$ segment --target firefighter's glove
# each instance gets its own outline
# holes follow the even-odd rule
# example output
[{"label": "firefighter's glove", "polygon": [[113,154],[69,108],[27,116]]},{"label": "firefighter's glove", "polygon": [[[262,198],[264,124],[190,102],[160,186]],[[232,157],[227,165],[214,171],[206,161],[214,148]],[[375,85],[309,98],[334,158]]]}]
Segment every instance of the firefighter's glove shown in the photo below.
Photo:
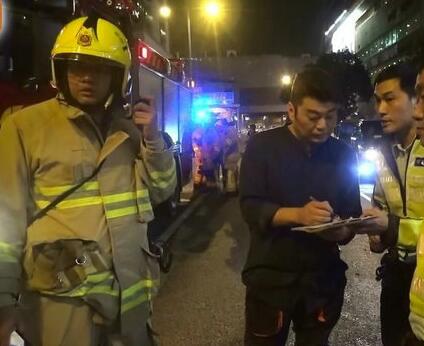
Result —
[{"label": "firefighter's glove", "polygon": [[367,220],[360,224],[352,227],[356,234],[380,235],[387,232],[389,220],[388,219],[388,214],[384,211],[378,208],[374,207],[374,208],[367,209],[363,211],[362,217],[368,216],[372,216],[376,218]]},{"label": "firefighter's glove", "polygon": [[333,217],[334,213],[333,209],[327,201],[320,201],[312,200],[303,207],[298,209],[297,216],[297,220],[299,225],[309,226],[321,224],[331,222]]}]

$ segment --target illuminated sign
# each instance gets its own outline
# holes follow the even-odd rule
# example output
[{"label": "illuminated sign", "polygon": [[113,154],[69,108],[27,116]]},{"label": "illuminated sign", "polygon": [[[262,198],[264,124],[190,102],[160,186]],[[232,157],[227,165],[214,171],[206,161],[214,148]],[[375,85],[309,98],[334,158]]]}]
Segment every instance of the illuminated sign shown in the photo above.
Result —
[{"label": "illuminated sign", "polygon": [[332,51],[335,52],[346,50],[355,53],[356,31],[356,23],[359,18],[363,15],[365,11],[357,8],[349,14],[346,17],[337,28],[334,32],[331,41],[332,47]]},{"label": "illuminated sign", "polygon": [[142,40],[138,40],[135,46],[135,56],[137,57],[138,61],[141,65],[145,66],[161,74],[166,76],[170,74],[171,70],[171,65],[170,61],[166,58],[162,56],[156,51],[144,42]]},{"label": "illuminated sign", "polygon": [[342,13],[330,27],[325,33],[325,36],[328,36],[329,34],[335,27],[343,18],[347,12],[347,10],[344,10]]}]

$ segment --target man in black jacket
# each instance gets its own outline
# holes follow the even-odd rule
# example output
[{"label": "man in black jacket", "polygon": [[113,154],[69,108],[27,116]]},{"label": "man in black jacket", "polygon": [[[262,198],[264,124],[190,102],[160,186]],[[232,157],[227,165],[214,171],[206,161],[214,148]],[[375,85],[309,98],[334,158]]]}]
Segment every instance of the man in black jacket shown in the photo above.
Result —
[{"label": "man in black jacket", "polygon": [[344,297],[346,264],[340,259],[338,243],[346,244],[354,237],[349,229],[341,228],[328,234],[320,233],[314,234],[293,230],[292,226],[306,226],[329,222],[336,218],[358,217],[361,213],[360,196],[356,167],[356,155],[348,146],[330,136],[336,125],[340,99],[336,84],[329,74],[317,68],[311,68],[298,75],[294,83],[288,108],[291,125],[264,132],[253,137],[249,143],[241,166],[240,200],[242,213],[251,230],[251,243],[247,261],[242,276],[247,289],[246,298],[246,322],[245,345],[285,345],[291,321],[296,333],[296,345],[327,345],[330,332],[339,319]]}]

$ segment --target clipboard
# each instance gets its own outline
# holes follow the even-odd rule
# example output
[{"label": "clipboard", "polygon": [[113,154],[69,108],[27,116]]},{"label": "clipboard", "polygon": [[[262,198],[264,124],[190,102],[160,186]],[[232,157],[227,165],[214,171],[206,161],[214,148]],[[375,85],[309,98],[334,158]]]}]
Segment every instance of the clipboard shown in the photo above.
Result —
[{"label": "clipboard", "polygon": [[367,217],[351,218],[339,220],[333,222],[315,225],[311,226],[307,226],[293,227],[292,230],[295,231],[301,231],[309,233],[316,233],[333,229],[345,226],[361,225],[359,224],[365,223],[369,220],[374,219],[377,217],[375,216],[365,216]]}]

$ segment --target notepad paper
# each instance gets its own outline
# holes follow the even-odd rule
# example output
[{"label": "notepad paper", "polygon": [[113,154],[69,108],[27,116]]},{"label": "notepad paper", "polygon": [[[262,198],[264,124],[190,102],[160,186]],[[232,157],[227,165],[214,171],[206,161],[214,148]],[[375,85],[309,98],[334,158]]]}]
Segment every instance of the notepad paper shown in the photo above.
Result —
[{"label": "notepad paper", "polygon": [[367,217],[351,218],[334,221],[329,223],[320,224],[311,226],[306,226],[296,227],[292,228],[292,230],[297,231],[301,231],[310,233],[314,233],[332,229],[341,227],[345,226],[360,225],[361,223],[365,223],[369,220],[376,218],[375,216],[365,216]]}]

